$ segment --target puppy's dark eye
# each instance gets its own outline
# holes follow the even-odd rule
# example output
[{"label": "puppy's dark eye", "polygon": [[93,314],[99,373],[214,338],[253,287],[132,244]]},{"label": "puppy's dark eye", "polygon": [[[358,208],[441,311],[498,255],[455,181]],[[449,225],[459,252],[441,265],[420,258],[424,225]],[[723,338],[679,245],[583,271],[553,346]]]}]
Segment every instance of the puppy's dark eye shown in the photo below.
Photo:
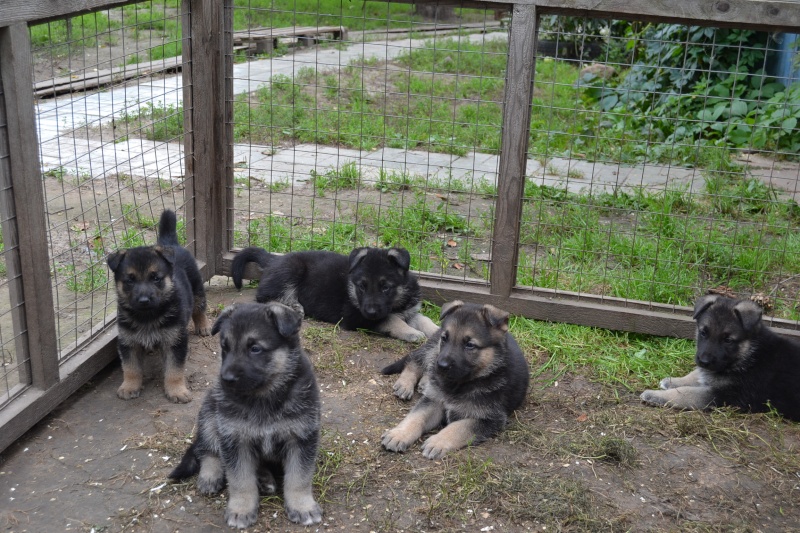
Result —
[{"label": "puppy's dark eye", "polygon": [[159,283],[164,278],[157,273],[151,273],[150,276],[150,280],[155,283]]},{"label": "puppy's dark eye", "polygon": [[223,341],[221,344],[221,347],[222,351],[227,351],[229,350],[229,346],[227,341]]},{"label": "puppy's dark eye", "polygon": [[727,336],[724,340],[725,343],[728,344],[732,344],[736,342],[734,338],[729,336]]},{"label": "puppy's dark eye", "polygon": [[260,355],[263,351],[263,350],[260,345],[255,344],[250,347],[250,354],[253,355]]},{"label": "puppy's dark eye", "polygon": [[473,350],[478,348],[477,344],[471,340],[470,340],[465,343],[465,348],[469,350]]},{"label": "puppy's dark eye", "polygon": [[441,336],[441,341],[443,342],[447,342],[449,338],[449,336],[448,332],[444,331]]},{"label": "puppy's dark eye", "polygon": [[698,332],[700,337],[704,338],[707,337],[708,333],[708,330],[705,328],[700,328]]},{"label": "puppy's dark eye", "polygon": [[124,280],[125,283],[131,284],[135,283],[136,279],[135,275],[133,274],[129,274]]},{"label": "puppy's dark eye", "polygon": [[381,290],[384,294],[388,294],[391,292],[392,288],[391,286],[387,285],[386,285],[382,287]]}]

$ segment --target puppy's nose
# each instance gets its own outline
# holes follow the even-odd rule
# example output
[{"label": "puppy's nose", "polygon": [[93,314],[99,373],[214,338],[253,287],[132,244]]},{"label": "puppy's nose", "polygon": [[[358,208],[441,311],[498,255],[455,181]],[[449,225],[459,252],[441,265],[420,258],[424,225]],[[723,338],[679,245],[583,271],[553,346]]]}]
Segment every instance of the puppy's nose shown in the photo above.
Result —
[{"label": "puppy's nose", "polygon": [[221,374],[221,379],[226,382],[229,383],[234,383],[239,380],[238,379],[238,375],[235,373],[231,371],[223,371]]},{"label": "puppy's nose", "polygon": [[150,303],[150,297],[148,296],[140,296],[137,301],[138,301],[138,303],[143,305],[146,304]]},{"label": "puppy's nose", "polygon": [[437,360],[437,365],[440,370],[447,370],[450,366],[451,363],[449,359],[445,358],[440,358],[438,359]]}]

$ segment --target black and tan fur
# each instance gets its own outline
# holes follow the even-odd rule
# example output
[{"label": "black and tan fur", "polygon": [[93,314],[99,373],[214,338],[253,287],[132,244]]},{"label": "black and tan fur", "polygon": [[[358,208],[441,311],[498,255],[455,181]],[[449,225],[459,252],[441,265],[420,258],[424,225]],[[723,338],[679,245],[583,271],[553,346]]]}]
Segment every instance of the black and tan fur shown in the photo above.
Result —
[{"label": "black and tan fur", "polygon": [[108,257],[107,262],[114,275],[118,306],[117,322],[118,330],[117,346],[123,372],[123,382],[116,393],[120,398],[129,399],[138,397],[142,388],[144,357],[151,352],[160,353],[164,370],[164,386],[166,395],[172,402],[183,403],[191,401],[191,394],[186,386],[184,371],[188,350],[188,322],[192,318],[197,335],[210,334],[210,324],[205,314],[206,300],[202,278],[192,255],[178,243],[176,229],[176,217],[173,211],[165,209],[160,218],[157,245],[137,247],[112,253]]},{"label": "black and tan fur", "polygon": [[646,403],[683,409],[706,409],[721,406],[729,406],[752,412],[765,412],[772,407],[785,417],[794,420],[800,420],[800,342],[773,332],[762,322],[762,309],[752,301],[733,299],[714,294],[700,297],[696,303],[693,317],[697,323],[696,336],[697,346],[695,358],[696,369],[684,377],[663,379],[660,383],[661,390],[646,390],[640,397]]},{"label": "black and tan fur", "polygon": [[237,253],[231,265],[231,275],[237,288],[241,288],[246,262],[256,262],[261,267],[262,273],[256,297],[257,302],[277,301],[315,319],[336,324],[347,330],[367,329],[387,334],[396,338],[411,342],[422,340],[436,332],[438,326],[419,312],[421,305],[421,293],[416,275],[410,271],[410,255],[406,249],[356,248],[348,256],[328,251],[303,251],[279,255],[271,254],[260,248],[250,247]]},{"label": "black and tan fur", "polygon": [[508,331],[508,313],[490,305],[478,305],[456,301],[443,305],[441,314],[442,324],[438,334],[407,356],[382,370],[384,374],[402,373],[394,388],[395,394],[404,399],[410,398],[419,380],[422,396],[399,426],[383,433],[382,444],[388,451],[404,452],[424,434],[444,425],[443,429],[428,438],[422,445],[423,456],[434,460],[449,452],[471,445],[476,445],[498,434],[506,426],[509,415],[523,404],[529,381],[529,369],[521,349]]},{"label": "black and tan fur", "polygon": [[309,358],[301,348],[299,334],[302,318],[293,310],[279,303],[244,303],[225,308],[214,325],[211,333],[219,332],[222,358],[219,380],[206,395],[198,417],[198,427],[194,442],[169,477],[175,479],[183,479],[199,473],[196,486],[203,495],[216,494],[227,481],[229,495],[225,518],[230,527],[246,528],[256,522],[260,493],[274,493],[276,486],[274,474],[282,475],[285,506],[289,520],[306,525],[321,522],[322,512],[312,493],[312,483],[320,435],[320,404],[318,388]]}]

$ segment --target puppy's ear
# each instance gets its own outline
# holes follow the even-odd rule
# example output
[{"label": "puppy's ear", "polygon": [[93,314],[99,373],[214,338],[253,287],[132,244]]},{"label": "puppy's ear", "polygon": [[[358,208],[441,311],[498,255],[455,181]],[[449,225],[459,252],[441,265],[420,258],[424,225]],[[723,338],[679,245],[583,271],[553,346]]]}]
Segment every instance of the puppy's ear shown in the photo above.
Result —
[{"label": "puppy's ear", "polygon": [[696,301],[694,311],[692,317],[695,321],[703,313],[713,304],[719,300],[720,296],[716,294],[710,294],[701,297]]},{"label": "puppy's ear", "polygon": [[404,270],[408,270],[410,267],[410,254],[406,249],[402,248],[392,248],[388,250],[388,257],[399,267]]},{"label": "puppy's ear", "polygon": [[220,330],[223,324],[228,320],[235,309],[236,305],[234,304],[223,309],[216,320],[212,327],[211,332],[212,335],[216,335]]},{"label": "puppy's ear", "polygon": [[352,271],[364,258],[367,254],[370,248],[362,247],[361,248],[357,248],[352,251],[349,256],[349,269]]},{"label": "puppy's ear", "polygon": [[271,303],[267,305],[267,315],[274,323],[281,335],[286,338],[290,337],[298,333],[302,322],[302,318],[299,313],[282,304],[276,303]]},{"label": "puppy's ear", "polygon": [[454,300],[454,301],[443,304],[441,308],[440,320],[444,319],[446,316],[450,314],[458,308],[464,305],[464,302],[460,300]]},{"label": "puppy's ear", "polygon": [[174,266],[176,258],[175,252],[172,247],[165,247],[156,245],[154,248],[155,252],[157,253],[172,266]]},{"label": "puppy's ear", "polygon": [[734,306],[733,310],[742,326],[748,332],[757,328],[761,321],[762,317],[762,309],[754,302],[748,300],[744,300],[739,302]]},{"label": "puppy's ear", "polygon": [[126,252],[125,250],[121,250],[110,254],[107,258],[107,262],[110,269],[114,272],[116,271],[122,261],[124,257]]},{"label": "puppy's ear", "polygon": [[484,318],[492,327],[504,331],[508,331],[508,325],[509,313],[503,310],[487,304],[483,306],[482,311]]}]

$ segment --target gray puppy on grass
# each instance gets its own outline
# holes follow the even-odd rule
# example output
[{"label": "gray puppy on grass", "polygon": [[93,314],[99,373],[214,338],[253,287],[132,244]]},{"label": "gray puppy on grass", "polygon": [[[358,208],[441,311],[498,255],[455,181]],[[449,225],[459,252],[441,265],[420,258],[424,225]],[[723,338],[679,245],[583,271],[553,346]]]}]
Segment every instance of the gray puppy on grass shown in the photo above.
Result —
[{"label": "gray puppy on grass", "polygon": [[300,346],[299,334],[302,317],[289,307],[276,303],[263,304],[250,303],[235,305],[224,309],[212,328],[212,334],[220,333],[222,359],[219,380],[207,394],[200,410],[196,437],[179,464],[168,476],[173,479],[183,479],[199,473],[196,486],[203,495],[219,493],[227,480],[229,495],[225,518],[230,527],[247,528],[256,522],[260,493],[273,494],[277,488],[274,474],[282,475],[285,506],[288,519],[307,526],[322,521],[322,510],[312,496],[312,483],[320,435],[320,404],[318,388],[309,358]]}]

